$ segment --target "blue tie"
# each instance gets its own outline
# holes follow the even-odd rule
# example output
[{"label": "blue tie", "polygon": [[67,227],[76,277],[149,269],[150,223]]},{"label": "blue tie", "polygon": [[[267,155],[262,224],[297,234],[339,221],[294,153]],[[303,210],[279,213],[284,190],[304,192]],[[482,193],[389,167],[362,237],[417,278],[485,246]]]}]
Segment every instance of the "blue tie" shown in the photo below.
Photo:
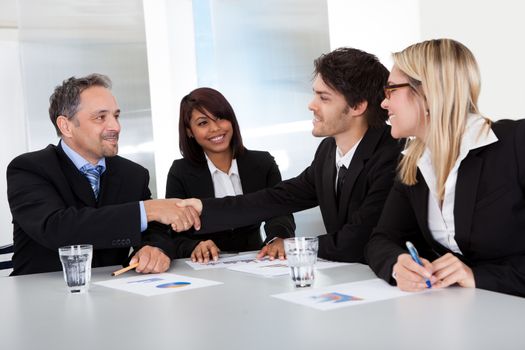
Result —
[{"label": "blue tie", "polygon": [[100,165],[94,166],[90,164],[87,164],[80,168],[80,171],[84,174],[91,186],[95,196],[98,199],[100,181],[100,177],[103,170],[103,166]]}]

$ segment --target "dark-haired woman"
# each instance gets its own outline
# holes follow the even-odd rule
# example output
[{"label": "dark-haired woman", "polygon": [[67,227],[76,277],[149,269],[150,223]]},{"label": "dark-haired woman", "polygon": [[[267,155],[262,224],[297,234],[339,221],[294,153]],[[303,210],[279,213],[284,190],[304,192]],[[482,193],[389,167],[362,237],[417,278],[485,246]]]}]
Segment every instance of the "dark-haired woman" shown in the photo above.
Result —
[{"label": "dark-haired woman", "polygon": [[[166,198],[217,198],[253,192],[276,184],[281,181],[281,174],[272,156],[267,152],[247,150],[243,145],[239,127],[234,111],[230,104],[219,91],[209,88],[198,88],[182,99],[180,109],[179,132],[179,145],[183,158],[174,161],[167,177]],[[192,230],[175,235],[174,241],[177,257],[190,257],[194,261],[204,263],[218,259],[220,251],[245,251],[262,249],[258,256],[268,255],[272,259],[276,257],[283,258],[282,244],[278,244],[280,240],[294,235],[295,225],[292,215],[271,218],[265,222],[266,239],[263,243],[260,232],[260,223],[226,231],[207,234],[196,233]]]}]

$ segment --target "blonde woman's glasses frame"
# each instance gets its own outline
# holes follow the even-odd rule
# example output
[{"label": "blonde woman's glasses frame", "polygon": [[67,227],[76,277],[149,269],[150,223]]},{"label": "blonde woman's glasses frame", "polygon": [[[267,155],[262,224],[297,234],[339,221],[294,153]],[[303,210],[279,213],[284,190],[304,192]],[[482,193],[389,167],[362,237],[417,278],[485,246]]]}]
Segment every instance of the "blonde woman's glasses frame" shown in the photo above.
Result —
[{"label": "blonde woman's glasses frame", "polygon": [[409,83],[403,83],[399,84],[386,85],[383,87],[384,93],[384,95],[386,99],[390,99],[391,95],[391,93],[397,89],[405,87],[411,87],[412,89],[412,85]]}]

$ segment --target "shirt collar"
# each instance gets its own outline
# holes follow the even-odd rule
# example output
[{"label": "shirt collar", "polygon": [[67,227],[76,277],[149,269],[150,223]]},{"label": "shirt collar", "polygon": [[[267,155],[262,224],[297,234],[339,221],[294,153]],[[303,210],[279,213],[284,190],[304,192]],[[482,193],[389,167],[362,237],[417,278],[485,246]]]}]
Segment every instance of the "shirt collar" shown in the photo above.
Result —
[{"label": "shirt collar", "polygon": [[[205,156],[210,173],[213,174],[217,172],[224,173],[224,172],[217,168],[205,153]],[[229,176],[233,174],[239,175],[236,159],[232,159],[231,165],[228,173],[226,174],[229,175]]]},{"label": "shirt collar", "polygon": [[[460,151],[456,162],[461,161],[467,156],[470,151],[494,143],[499,140],[491,128],[487,128],[486,119],[477,114],[469,114],[468,116],[466,128],[461,140]],[[431,152],[427,147],[418,162],[418,167],[421,167],[425,163],[431,163]]]},{"label": "shirt collar", "polygon": [[[477,114],[469,114],[468,117],[467,124],[460,148],[460,157],[457,158],[463,158],[467,155],[469,151],[494,143],[498,141],[497,137],[491,128],[488,129],[488,132],[485,131],[485,127],[486,119]],[[431,154],[427,147],[424,153]],[[407,151],[406,149],[401,152],[404,156]]]},{"label": "shirt collar", "polygon": [[337,145],[336,150],[336,157],[335,159],[336,167],[339,168],[343,165],[348,169],[351,161],[356,150],[358,146],[362,139],[360,139],[346,154],[342,155],[342,153],[339,147]]},{"label": "shirt collar", "polygon": [[486,119],[479,115],[475,114],[469,114],[465,131],[462,140],[460,148],[460,159],[462,154],[466,155],[470,151],[482,147],[489,145],[498,141],[497,137],[491,128],[487,128],[487,123]]},{"label": "shirt collar", "polygon": [[[62,140],[58,143],[62,148],[64,152],[68,157],[74,164],[76,168],[80,171],[81,168],[87,164],[89,164],[90,163],[86,160],[79,154],[71,148],[64,142]],[[102,158],[98,161],[97,165],[103,166],[102,167],[102,174],[106,169],[106,164],[104,156],[103,158]]]}]

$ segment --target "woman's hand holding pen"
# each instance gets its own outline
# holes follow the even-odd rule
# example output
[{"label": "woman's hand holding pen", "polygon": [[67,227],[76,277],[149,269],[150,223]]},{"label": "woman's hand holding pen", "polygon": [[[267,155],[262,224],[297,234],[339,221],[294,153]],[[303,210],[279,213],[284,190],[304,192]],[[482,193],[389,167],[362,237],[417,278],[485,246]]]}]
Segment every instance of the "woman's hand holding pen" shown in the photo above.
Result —
[{"label": "woman's hand holding pen", "polygon": [[471,268],[465,264],[457,257],[451,253],[447,253],[432,262],[432,270],[434,275],[437,280],[436,284],[434,286],[437,288],[444,288],[456,283],[462,287],[475,288],[475,279]]},{"label": "woman's hand holding pen", "polygon": [[433,275],[433,266],[428,260],[421,258],[422,266],[415,262],[409,254],[399,254],[397,261],[393,268],[393,275],[397,282],[399,288],[404,291],[421,291],[427,289],[426,280],[429,280],[432,285],[438,280]]},{"label": "woman's hand holding pen", "polygon": [[423,267],[416,263],[409,254],[402,254],[398,256],[397,263],[394,265],[393,272],[399,288],[404,291],[419,291],[427,289],[426,280],[429,280],[433,288],[445,288],[456,283],[462,287],[471,288],[475,288],[475,279],[471,268],[465,264],[457,257],[450,253],[448,253],[443,256],[435,260],[431,264],[427,259],[420,258]]}]

